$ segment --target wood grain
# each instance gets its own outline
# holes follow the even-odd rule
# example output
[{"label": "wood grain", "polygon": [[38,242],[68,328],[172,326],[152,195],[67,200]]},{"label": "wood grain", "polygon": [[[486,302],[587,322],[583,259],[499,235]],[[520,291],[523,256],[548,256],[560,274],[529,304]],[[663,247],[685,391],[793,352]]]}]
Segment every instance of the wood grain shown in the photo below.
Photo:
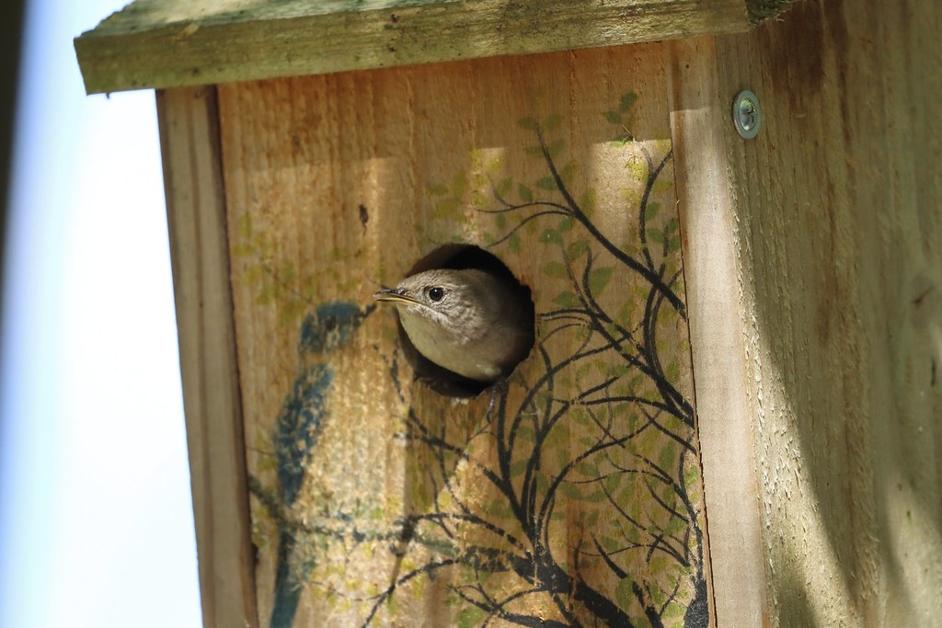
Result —
[{"label": "wood grain", "polygon": [[[934,1],[883,3],[842,0],[798,3],[780,22],[766,24],[754,33],[676,45],[671,71],[677,109],[673,115],[678,164],[685,164],[681,197],[687,230],[691,317],[719,623],[737,625],[740,608],[751,626],[760,607],[773,625],[938,625],[942,580],[942,343],[942,137],[937,121],[942,113],[942,48],[942,5]],[[734,94],[747,87],[760,96],[766,125],[755,141],[743,142],[733,130],[728,113]],[[748,470],[727,469],[722,479],[712,474],[713,436],[729,424],[728,467],[756,463],[757,497]],[[748,514],[757,501],[768,601],[745,580],[755,577],[754,525]],[[744,448],[743,411],[752,414],[752,457]],[[731,393],[731,412],[709,401]],[[743,555],[739,585],[734,570],[723,569]],[[711,362],[724,367],[722,376],[709,371]],[[709,268],[725,275],[710,280]],[[746,590],[746,599],[728,599]]]},{"label": "wood grain", "polygon": [[532,53],[613,45],[702,34],[741,31],[749,27],[744,0],[544,0],[540,2],[518,2],[503,0],[372,0],[358,3],[351,0],[267,2],[247,0],[138,0],[74,41],[87,91],[93,93],[143,88],[209,84],[524,53]]},{"label": "wood grain", "polygon": [[[409,625],[422,616],[431,625],[477,625],[518,621],[707,626],[709,572],[691,379],[662,47],[645,45],[525,57],[512,57],[220,86],[220,108],[236,329],[246,427],[260,617],[274,625]],[[467,400],[443,396],[414,376],[400,346],[393,312],[372,309],[370,296],[379,284],[394,285],[421,258],[445,243],[475,244],[496,253],[530,289],[540,318],[536,348],[504,387]]]},{"label": "wood grain", "polygon": [[226,216],[219,145],[219,132],[215,87],[157,92],[157,101],[164,168],[190,466],[199,560],[199,572],[204,626],[211,627],[258,626],[254,580],[254,557],[250,536],[244,447],[226,237]]},{"label": "wood grain", "polygon": [[679,207],[684,236],[685,275],[696,398],[707,511],[716,626],[760,626],[767,623],[766,564],[759,513],[758,484],[753,436],[756,411],[749,394],[752,385],[742,330],[747,319],[740,300],[737,280],[739,276],[735,192],[730,186],[725,140],[730,120],[723,104],[729,100],[717,83],[713,38],[697,38],[673,43],[670,49],[671,58],[669,106],[671,113]]}]

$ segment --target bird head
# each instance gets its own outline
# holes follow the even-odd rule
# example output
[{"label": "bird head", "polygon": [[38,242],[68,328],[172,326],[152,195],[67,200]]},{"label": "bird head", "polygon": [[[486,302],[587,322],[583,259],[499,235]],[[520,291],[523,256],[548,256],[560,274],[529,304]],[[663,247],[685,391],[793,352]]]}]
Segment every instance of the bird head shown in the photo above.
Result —
[{"label": "bird head", "polygon": [[403,318],[409,318],[439,327],[443,331],[459,336],[473,335],[481,326],[489,323],[497,308],[493,306],[494,292],[488,286],[496,280],[484,271],[468,270],[437,269],[422,272],[403,279],[395,288],[382,288],[373,295],[378,302],[394,304]]}]

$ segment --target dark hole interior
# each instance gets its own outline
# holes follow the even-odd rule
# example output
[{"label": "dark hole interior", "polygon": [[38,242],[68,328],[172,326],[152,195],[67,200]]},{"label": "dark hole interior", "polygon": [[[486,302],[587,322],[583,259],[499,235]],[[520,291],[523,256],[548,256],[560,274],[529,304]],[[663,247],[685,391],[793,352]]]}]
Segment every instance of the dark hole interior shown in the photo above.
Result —
[{"label": "dark hole interior", "polygon": [[[445,268],[458,270],[472,268],[483,270],[498,276],[503,276],[519,287],[520,293],[530,305],[530,320],[533,321],[533,304],[530,289],[521,283],[501,260],[492,254],[476,246],[461,244],[450,244],[439,247],[416,262],[406,276],[429,270]],[[417,377],[438,393],[448,396],[467,398],[475,396],[494,384],[472,380],[438,366],[420,354],[413,345],[400,322],[399,327],[399,334],[405,357],[413,367]]]}]

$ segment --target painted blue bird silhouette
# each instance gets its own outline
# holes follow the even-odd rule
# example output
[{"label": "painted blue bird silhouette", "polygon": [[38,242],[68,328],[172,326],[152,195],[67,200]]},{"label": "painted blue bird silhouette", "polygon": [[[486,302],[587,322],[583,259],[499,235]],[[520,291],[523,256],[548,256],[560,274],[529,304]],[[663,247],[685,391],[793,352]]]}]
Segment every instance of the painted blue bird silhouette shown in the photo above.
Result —
[{"label": "painted blue bird silhouette", "polygon": [[[283,507],[289,509],[297,499],[315,446],[329,414],[327,401],[334,374],[329,362],[317,358],[326,356],[347,344],[362,321],[374,308],[370,307],[363,310],[351,302],[334,301],[321,304],[302,323],[299,336],[298,349],[301,367],[290,392],[285,398],[282,409],[276,422],[273,440],[277,465],[278,491]],[[294,555],[297,542],[296,529],[283,525],[279,533],[273,608],[269,624],[274,628],[285,628],[291,626],[296,613],[302,586],[314,565],[312,559],[300,560]]]}]

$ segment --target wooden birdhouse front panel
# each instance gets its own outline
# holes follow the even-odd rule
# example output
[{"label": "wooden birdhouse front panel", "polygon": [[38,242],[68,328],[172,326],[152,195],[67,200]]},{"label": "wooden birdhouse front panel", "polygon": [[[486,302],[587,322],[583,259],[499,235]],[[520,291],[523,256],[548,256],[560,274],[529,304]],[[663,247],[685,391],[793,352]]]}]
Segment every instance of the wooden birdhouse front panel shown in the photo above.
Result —
[{"label": "wooden birdhouse front panel", "polygon": [[[243,414],[258,611],[263,625],[330,626],[379,625],[500,625],[516,623],[707,626],[709,616],[707,546],[663,56],[656,46],[635,46],[222,85],[218,101],[238,367]],[[452,244],[474,245],[498,257],[531,292],[537,316],[536,346],[505,383],[471,397],[448,396],[416,376],[399,337],[395,312],[376,307],[370,295],[381,285],[394,285],[428,254]]]}]

